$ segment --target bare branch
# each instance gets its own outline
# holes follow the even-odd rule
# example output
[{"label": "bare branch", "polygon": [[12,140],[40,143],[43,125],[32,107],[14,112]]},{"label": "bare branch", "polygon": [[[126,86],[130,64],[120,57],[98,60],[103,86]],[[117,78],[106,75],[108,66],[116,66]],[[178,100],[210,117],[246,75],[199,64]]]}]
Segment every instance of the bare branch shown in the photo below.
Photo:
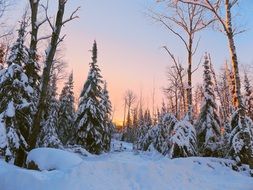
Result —
[{"label": "bare branch", "polygon": [[66,24],[66,23],[75,19],[79,18],[80,17],[75,14],[80,10],[80,7],[77,7],[79,8],[75,8],[77,9],[73,11],[69,18],[62,22],[62,25]]},{"label": "bare branch", "polygon": [[192,50],[192,54],[193,56],[196,52],[198,48],[200,41],[201,38],[199,36],[199,38],[193,51]]},{"label": "bare branch", "polygon": [[45,18],[45,19],[36,24],[37,28],[38,28],[46,22],[47,22],[47,18]]},{"label": "bare branch", "polygon": [[48,36],[41,37],[37,39],[38,42],[42,40],[44,40],[48,39],[52,37],[52,35],[46,35]]},{"label": "bare branch", "polygon": [[66,36],[66,34],[64,34],[63,37],[60,37],[57,43],[57,47],[63,40],[64,42],[64,40]]},{"label": "bare branch", "polygon": [[161,18],[160,15],[152,11],[156,16],[151,16],[153,19],[161,23],[170,31],[178,37],[183,43],[187,50],[189,50],[186,40],[183,38],[181,34],[180,34],[176,31]]},{"label": "bare branch", "polygon": [[44,9],[46,18],[44,19],[46,20],[45,23],[47,21],[48,22],[51,29],[54,30],[54,29],[53,25],[51,21],[51,17],[48,16],[48,8],[49,0],[47,0],[47,1],[46,5],[41,4],[41,7]]},{"label": "bare branch", "polygon": [[198,70],[200,65],[202,61],[202,57],[201,57],[199,62],[195,69],[192,71],[192,74]]}]

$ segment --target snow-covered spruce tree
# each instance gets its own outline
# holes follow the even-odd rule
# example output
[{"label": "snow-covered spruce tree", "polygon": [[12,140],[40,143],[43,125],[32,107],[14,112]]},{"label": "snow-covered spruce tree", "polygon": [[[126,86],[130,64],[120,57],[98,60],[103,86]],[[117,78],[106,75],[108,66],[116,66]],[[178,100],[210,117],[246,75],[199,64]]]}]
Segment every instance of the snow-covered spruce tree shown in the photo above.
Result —
[{"label": "snow-covered spruce tree", "polygon": [[170,158],[183,157],[196,156],[197,154],[197,150],[196,133],[195,129],[189,120],[188,115],[186,115],[186,117],[182,120],[176,123],[176,124],[169,140],[170,140],[170,149],[168,154],[167,154]]},{"label": "snow-covered spruce tree", "polygon": [[144,126],[146,125],[146,130],[148,130],[143,137],[138,140],[136,147],[137,149],[145,151],[154,149],[164,155],[168,154],[170,147],[170,137],[172,134],[174,130],[174,128],[177,122],[178,122],[174,115],[167,113],[160,119],[160,120],[158,124],[154,127],[150,126],[153,124],[149,123],[150,124],[146,123]]},{"label": "snow-covered spruce tree", "polygon": [[75,132],[74,123],[75,116],[74,101],[73,82],[73,71],[70,75],[68,80],[63,88],[59,98],[59,106],[58,119],[57,132],[59,137],[63,144],[66,144],[73,136]]},{"label": "snow-covered spruce tree", "polygon": [[56,129],[58,121],[58,117],[59,103],[56,96],[57,96],[56,76],[52,75],[50,82],[50,87],[49,85],[48,91],[47,108],[45,109],[44,118],[42,122],[42,129],[39,137],[38,146],[41,147],[50,147],[57,148],[62,147],[62,144],[58,137],[58,134],[56,133]]},{"label": "snow-covered spruce tree", "polygon": [[168,154],[168,152],[170,148],[170,138],[173,133],[174,129],[175,131],[175,126],[178,121],[174,115],[169,113],[164,113],[161,121],[156,125],[157,130],[156,134],[157,134],[154,140],[154,148],[159,152],[164,155]]},{"label": "snow-covered spruce tree", "polygon": [[226,65],[224,72],[223,70],[220,76],[218,84],[218,88],[220,89],[221,97],[220,96],[220,101],[223,102],[223,106],[224,108],[221,120],[224,124],[225,123],[228,121],[231,114],[234,109],[233,110],[232,101],[232,97],[231,93],[228,79],[229,71]]},{"label": "snow-covered spruce tree", "polygon": [[84,146],[85,149],[91,153],[98,154],[103,153],[101,152],[107,151],[104,146],[103,138],[106,130],[104,124],[104,120],[103,116],[105,111],[100,107],[100,102],[102,95],[102,91],[101,84],[103,83],[101,73],[100,75],[100,70],[97,64],[97,47],[96,42],[94,42],[92,52],[92,61],[90,64],[90,70],[79,99],[79,103],[77,111],[75,124],[77,129],[76,135],[75,137],[77,144]]},{"label": "snow-covered spruce tree", "polygon": [[194,121],[196,121],[199,115],[202,101],[203,99],[203,89],[202,85],[198,84],[195,89],[193,96],[193,102],[194,100],[193,109],[193,117]]},{"label": "snow-covered spruce tree", "polygon": [[[141,105],[138,113],[138,117],[137,134],[137,139],[134,143],[134,149],[140,150],[144,150],[146,151],[150,143],[149,144],[149,139],[145,139],[145,138],[149,138],[148,136],[148,132],[150,129],[152,124],[151,115],[149,118],[148,114],[149,115],[147,109],[143,115],[143,112],[142,107]],[[150,139],[152,139],[151,137]]]},{"label": "snow-covered spruce tree", "polygon": [[232,114],[230,122],[230,126],[229,126],[231,131],[229,135],[230,135],[229,141],[228,154],[229,155],[240,163],[248,163],[248,161],[247,159],[245,160],[239,155],[242,154],[245,152],[245,146],[247,146],[243,140],[245,134],[242,133],[246,133],[249,138],[249,142],[250,140],[251,147],[253,147],[253,123],[249,116],[245,116],[244,121],[243,121],[246,126],[246,129],[243,130],[242,125],[242,119],[239,114],[239,110],[237,110]]},{"label": "snow-covered spruce tree", "polygon": [[[231,106],[231,113],[230,122],[227,126],[228,132],[225,133],[226,137],[229,137],[229,142],[227,146],[226,144],[227,150],[227,155],[231,156],[233,158],[240,164],[240,163],[249,164],[251,169],[252,167],[253,169],[253,133],[252,129],[253,127],[253,123],[251,119],[247,115],[247,114],[244,103],[241,96],[239,96],[236,94],[234,89],[236,89],[235,84],[239,84],[234,82],[230,82],[229,85],[232,90],[231,94],[233,98],[233,106]],[[239,77],[238,73],[231,77],[232,78],[236,78],[233,76]],[[232,85],[233,87],[230,86]]]},{"label": "snow-covered spruce tree", "polygon": [[212,79],[211,74],[209,61],[207,56],[205,56],[204,66],[203,83],[203,100],[200,113],[199,118],[196,124],[197,136],[199,153],[203,156],[217,156],[218,143],[220,139],[221,134],[220,127],[220,122],[219,117],[217,113],[217,105],[215,101],[215,96],[214,92]]},{"label": "snow-covered spruce tree", "polygon": [[18,38],[11,48],[9,56],[7,62],[7,68],[1,70],[0,81],[0,117],[1,121],[0,132],[1,130],[0,139],[1,144],[0,146],[1,152],[7,161],[14,160],[14,165],[22,166],[25,156],[25,152],[27,149],[27,141],[32,122],[31,113],[31,109],[33,90],[29,83],[28,78],[23,69],[28,59],[28,54],[26,46],[24,45],[26,29],[26,22],[22,20],[20,27],[18,31]]},{"label": "snow-covered spruce tree", "polygon": [[247,74],[246,71],[244,77],[244,81],[245,97],[244,95],[245,99],[245,107],[246,115],[250,117],[252,121],[253,117],[253,94],[252,90],[253,90]]},{"label": "snow-covered spruce tree", "polygon": [[37,107],[38,100],[40,93],[40,81],[41,79],[39,74],[40,70],[40,68],[38,62],[38,56],[36,50],[34,53],[34,50],[31,50],[31,47],[28,51],[28,60],[24,67],[24,71],[28,78],[29,83],[30,85],[33,89],[34,90],[32,100],[33,98],[32,105],[32,114],[34,115],[37,109],[36,107]]},{"label": "snow-covered spruce tree", "polygon": [[112,122],[110,117],[111,115],[112,107],[111,102],[109,97],[109,93],[107,89],[107,84],[105,80],[103,90],[102,89],[102,94],[100,102],[100,107],[103,111],[103,118],[104,124],[103,122],[104,127],[103,140],[103,146],[104,150],[108,151],[110,150],[111,138],[112,133],[114,129],[114,126]]}]

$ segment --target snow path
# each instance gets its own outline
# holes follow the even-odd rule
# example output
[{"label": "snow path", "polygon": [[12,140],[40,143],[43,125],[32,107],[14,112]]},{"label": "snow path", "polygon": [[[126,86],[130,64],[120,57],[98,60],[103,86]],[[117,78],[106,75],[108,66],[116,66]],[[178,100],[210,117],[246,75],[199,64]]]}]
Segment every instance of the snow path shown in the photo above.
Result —
[{"label": "snow path", "polygon": [[222,166],[218,163],[219,159],[209,158],[183,158],[171,160],[157,154],[147,153],[136,154],[131,151],[131,145],[124,143],[125,150],[122,152],[116,152],[95,156],[85,157],[79,165],[70,168],[59,170],[38,172],[18,168],[0,161],[0,189],[3,190],[253,190],[253,178],[248,177]]}]

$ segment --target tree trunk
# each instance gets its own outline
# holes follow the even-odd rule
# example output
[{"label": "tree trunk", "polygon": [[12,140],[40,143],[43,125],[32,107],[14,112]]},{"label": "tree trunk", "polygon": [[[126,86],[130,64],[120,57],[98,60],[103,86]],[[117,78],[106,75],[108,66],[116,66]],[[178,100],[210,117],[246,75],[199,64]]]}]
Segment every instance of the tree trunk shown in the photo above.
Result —
[{"label": "tree trunk", "polygon": [[32,27],[31,33],[31,37],[29,53],[30,53],[30,59],[35,60],[36,60],[37,43],[38,41],[38,33],[37,18],[38,10],[39,0],[36,1],[30,0],[31,16],[31,29]]},{"label": "tree trunk", "polygon": [[187,100],[188,114],[189,120],[192,124],[193,120],[192,122],[192,48],[193,42],[191,34],[189,37],[188,55],[188,68],[187,73],[188,77],[187,96]]},{"label": "tree trunk", "polygon": [[41,93],[39,99],[38,105],[38,109],[34,117],[33,122],[32,131],[30,135],[29,142],[30,149],[31,149],[35,148],[38,136],[39,136],[41,130],[40,125],[43,111],[44,111],[46,103],[47,91],[50,78],[50,75],[54,58],[57,47],[59,42],[59,38],[61,30],[63,23],[63,17],[65,9],[65,6],[66,2],[62,0],[59,0],[58,7],[58,11],[57,13],[55,27],[52,33],[51,41],[48,48],[46,52],[46,57],[45,66],[43,70],[42,81],[42,86]]}]

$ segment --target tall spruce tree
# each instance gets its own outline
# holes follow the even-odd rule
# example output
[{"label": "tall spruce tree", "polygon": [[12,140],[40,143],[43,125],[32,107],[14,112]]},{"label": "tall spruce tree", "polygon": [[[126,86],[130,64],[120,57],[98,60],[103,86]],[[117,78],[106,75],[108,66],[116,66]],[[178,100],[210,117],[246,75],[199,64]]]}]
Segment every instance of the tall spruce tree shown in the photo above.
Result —
[{"label": "tall spruce tree", "polygon": [[104,148],[107,152],[108,151],[110,150],[111,138],[112,133],[114,129],[114,126],[110,118],[111,114],[112,108],[111,102],[109,97],[109,93],[107,89],[107,83],[105,80],[104,85],[104,87],[102,91],[102,94],[100,102],[100,107],[103,111],[104,128],[105,130],[103,136],[103,140]]},{"label": "tall spruce tree", "polygon": [[28,78],[24,71],[24,67],[27,62],[28,58],[28,50],[24,44],[26,31],[26,23],[24,19],[20,25],[18,32],[18,37],[16,41],[11,48],[9,57],[7,61],[7,68],[1,70],[0,83],[0,117],[1,121],[0,130],[0,142],[2,142],[0,146],[1,152],[5,157],[6,161],[14,160],[14,164],[19,166],[23,166],[25,157],[25,150],[27,150],[27,142],[32,122],[31,113],[32,98],[34,91],[32,87],[30,86]]},{"label": "tall spruce tree", "polygon": [[49,86],[48,93],[47,108],[45,109],[44,118],[42,124],[42,129],[39,137],[38,146],[41,147],[50,147],[57,148],[62,147],[62,144],[58,137],[58,135],[56,132],[56,128],[58,123],[58,119],[59,103],[57,99],[57,93],[56,76],[53,74],[50,80],[50,84]]},{"label": "tall spruce tree", "polygon": [[150,141],[153,141],[153,131],[148,134],[149,131],[152,125],[152,122],[151,117],[149,114],[148,110],[147,109],[143,115],[143,112],[142,107],[141,105],[139,111],[138,115],[138,119],[137,134],[137,140],[134,145],[134,149],[142,150],[146,151],[151,143],[153,143]]},{"label": "tall spruce tree", "polygon": [[103,83],[101,73],[100,75],[100,70],[97,64],[97,45],[95,41],[92,49],[92,61],[90,64],[90,70],[79,99],[79,102],[75,124],[76,124],[77,130],[75,138],[77,143],[83,146],[90,152],[95,154],[99,154],[105,151],[107,151],[104,146],[104,140],[103,138],[106,131],[106,127],[104,125],[104,120],[103,116],[105,111],[100,107],[100,101],[102,97],[102,91],[101,84]]},{"label": "tall spruce tree", "polygon": [[73,136],[75,132],[74,123],[75,116],[74,101],[73,82],[73,71],[70,75],[68,80],[63,88],[59,98],[59,103],[58,122],[57,132],[59,137],[63,143],[64,144],[68,143],[68,142]]},{"label": "tall spruce tree", "polygon": [[217,144],[220,139],[221,134],[220,129],[220,121],[217,112],[217,106],[215,100],[215,96],[214,92],[212,79],[211,74],[209,61],[207,56],[205,56],[204,67],[204,72],[203,77],[204,81],[203,88],[203,101],[200,114],[198,121],[196,125],[197,131],[198,147],[201,155],[206,156],[210,156],[214,155],[217,150]]}]

